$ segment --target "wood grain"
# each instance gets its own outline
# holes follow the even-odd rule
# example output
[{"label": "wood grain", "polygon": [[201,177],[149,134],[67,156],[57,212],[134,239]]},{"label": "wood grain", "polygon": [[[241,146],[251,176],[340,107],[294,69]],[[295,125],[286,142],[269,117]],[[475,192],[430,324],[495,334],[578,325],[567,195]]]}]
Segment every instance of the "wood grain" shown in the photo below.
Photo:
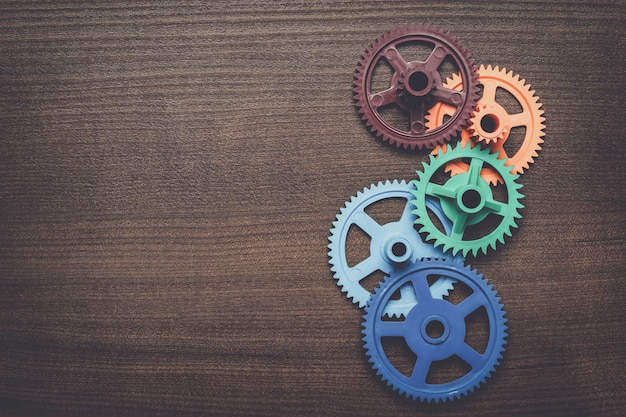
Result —
[{"label": "wood grain", "polygon": [[[624,1],[405,2],[348,0],[319,2],[257,1],[66,2],[0,1],[0,416],[170,415],[307,416],[445,415],[450,416],[619,416],[625,414],[624,252],[626,226],[624,120]],[[356,63],[367,44],[386,30],[411,22],[425,22],[449,30],[465,43],[478,63],[504,66],[526,77],[541,98],[547,121],[545,144],[537,161],[522,178],[525,206],[519,228],[498,252],[467,260],[494,283],[505,303],[510,328],[505,359],[493,378],[472,396],[451,404],[422,404],[405,400],[383,385],[368,365],[361,342],[361,311],[341,295],[327,266],[327,233],[341,205],[359,190],[384,179],[412,179],[425,154],[398,151],[374,139],[357,117],[350,88]]]}]

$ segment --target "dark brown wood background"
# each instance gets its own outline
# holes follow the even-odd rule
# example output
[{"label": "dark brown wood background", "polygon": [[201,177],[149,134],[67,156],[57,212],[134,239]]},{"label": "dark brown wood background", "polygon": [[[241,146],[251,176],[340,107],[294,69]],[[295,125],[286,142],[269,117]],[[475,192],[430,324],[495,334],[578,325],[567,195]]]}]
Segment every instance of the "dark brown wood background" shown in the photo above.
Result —
[{"label": "dark brown wood background", "polygon": [[[347,1],[213,1],[71,2],[1,1],[0,6],[0,409],[1,416],[245,415],[250,416],[441,416],[616,416],[625,414],[625,260],[624,31],[624,1],[543,1],[463,2]],[[505,66],[526,78],[541,97],[547,121],[545,144],[536,163],[521,178],[526,196],[519,228],[499,251],[467,260],[495,284],[506,306],[510,327],[506,357],[493,378],[474,395],[450,404],[431,405],[405,400],[386,387],[370,368],[361,343],[361,311],[340,293],[328,268],[326,244],[331,223],[345,201],[364,187],[385,179],[412,179],[426,155],[399,151],[374,139],[356,115],[350,84],[359,55],[373,38],[398,25],[419,22],[446,28],[461,39],[479,63]]]}]

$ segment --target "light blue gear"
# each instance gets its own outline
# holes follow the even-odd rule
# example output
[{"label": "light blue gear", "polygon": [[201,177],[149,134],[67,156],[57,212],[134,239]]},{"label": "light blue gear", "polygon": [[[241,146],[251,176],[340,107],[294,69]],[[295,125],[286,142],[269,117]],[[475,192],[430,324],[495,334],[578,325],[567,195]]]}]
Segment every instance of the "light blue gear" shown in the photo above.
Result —
[{"label": "light blue gear", "polygon": [[[360,307],[364,307],[372,294],[361,285],[361,281],[377,270],[387,274],[403,269],[409,263],[425,257],[447,257],[442,250],[422,241],[414,226],[415,219],[409,200],[413,198],[414,184],[393,180],[366,188],[350,199],[340,211],[331,229],[329,239],[329,262],[337,283],[350,299]],[[364,210],[372,204],[388,198],[403,198],[408,201],[399,220],[382,225],[378,224]],[[370,256],[357,265],[349,266],[346,257],[346,244],[348,232],[352,225],[356,225],[370,237]],[[400,299],[394,300],[387,307],[386,314],[400,317],[415,304],[416,299],[410,286],[402,289]],[[434,298],[443,298],[453,286],[453,280],[442,279],[435,282],[430,288]],[[451,224],[444,215],[436,199],[426,199],[426,206],[441,219],[445,230],[451,230]],[[394,244],[406,249],[403,254],[393,253]],[[457,255],[456,262],[463,262],[463,258]]]},{"label": "light blue gear", "polygon": [[[450,260],[429,259],[417,262],[385,279],[375,291],[369,304],[365,310],[362,333],[367,356],[377,374],[392,388],[407,397],[429,402],[443,402],[456,399],[471,392],[490,377],[499,363],[505,348],[507,333],[505,313],[497,293],[482,275],[468,267]],[[409,377],[397,370],[385,354],[381,341],[383,337],[404,337],[407,346],[418,357]],[[458,356],[472,368],[467,374],[455,380],[440,384],[431,384],[426,382],[432,362],[446,359],[454,355]],[[485,351],[481,354],[465,342],[466,330],[465,318],[482,306],[485,310],[489,325],[489,337]],[[466,284],[473,292],[457,304],[446,300],[433,297],[428,286],[429,275],[444,276]],[[384,312],[394,293],[404,285],[411,285],[418,300],[402,321],[386,318]],[[428,333],[427,326],[433,322],[439,322],[441,332],[435,335]]]}]

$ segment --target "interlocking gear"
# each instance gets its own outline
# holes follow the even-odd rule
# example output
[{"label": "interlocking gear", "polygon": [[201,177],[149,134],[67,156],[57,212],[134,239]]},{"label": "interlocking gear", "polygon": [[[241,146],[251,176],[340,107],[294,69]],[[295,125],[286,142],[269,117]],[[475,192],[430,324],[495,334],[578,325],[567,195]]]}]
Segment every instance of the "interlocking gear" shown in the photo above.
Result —
[{"label": "interlocking gear", "polygon": [[[470,55],[457,39],[448,33],[422,25],[412,25],[391,30],[378,38],[364,51],[355,72],[354,91],[357,109],[365,123],[376,136],[399,147],[414,149],[430,148],[448,141],[465,127],[478,98],[478,86],[476,69]],[[434,129],[427,130],[425,124],[425,115],[429,109],[438,103],[443,103],[453,109],[449,117]],[[372,82],[375,71],[386,62],[393,71],[388,87],[382,90],[373,90]],[[463,82],[461,89],[451,89],[442,84],[442,70],[448,62],[454,66]],[[431,48],[429,55],[424,61],[416,60],[409,61],[400,52],[404,46],[416,44]],[[393,105],[405,116],[406,127],[382,113]]]},{"label": "interlocking gear", "polygon": [[[405,268],[408,263],[424,257],[442,257],[446,256],[441,250],[428,243],[424,243],[414,227],[415,216],[412,212],[412,206],[408,201],[413,198],[414,185],[395,180],[391,182],[379,183],[363,190],[351,198],[340,211],[330,232],[328,249],[329,262],[338,286],[360,307],[364,307],[372,294],[360,283],[371,274],[378,270],[386,274]],[[355,265],[349,265],[346,253],[347,239],[351,226],[357,226],[370,237],[369,256]],[[406,203],[399,219],[380,226],[365,210],[370,206],[385,199],[405,199]],[[388,305],[386,313],[392,316],[401,316],[416,303],[415,296],[409,291],[404,291],[399,299],[395,300]],[[428,198],[423,202],[440,220],[445,230],[450,231],[451,224],[444,215],[436,199]],[[434,283],[431,288],[433,297],[440,298],[447,294],[453,283],[444,279]],[[454,261],[462,262],[463,258],[457,256]]]},{"label": "interlocking gear", "polygon": [[[539,99],[529,85],[518,75],[514,75],[512,71],[501,68],[481,65],[478,71],[478,81],[483,87],[482,97],[478,102],[470,120],[468,127],[461,132],[461,143],[466,144],[471,142],[473,147],[479,142],[489,146],[493,153],[499,153],[501,159],[507,159],[506,165],[511,167],[514,174],[520,174],[525,171],[538,155],[543,139],[545,127],[543,113]],[[441,125],[447,116],[455,111],[454,107],[438,103],[428,112],[426,125],[428,129],[434,129]],[[525,131],[522,143],[512,156],[508,155],[504,147],[512,128],[516,127],[524,127]],[[514,113],[509,102],[509,111],[504,107],[504,103],[497,103],[496,98],[496,89],[502,89],[510,94],[521,108],[521,112]],[[447,165],[446,170],[454,175],[468,171],[468,165],[461,161],[456,161]],[[443,83],[446,88],[458,90],[463,88],[463,81],[457,73]],[[484,169],[481,176],[492,184],[497,184],[503,182],[501,178],[494,170]]]},{"label": "interlocking gear", "polygon": [[[361,55],[354,76],[353,88],[355,104],[360,118],[376,137],[401,149],[433,149],[416,180],[373,184],[350,198],[340,210],[330,230],[328,249],[329,263],[336,283],[352,302],[365,309],[363,317],[363,339],[366,355],[374,370],[392,389],[409,398],[430,402],[451,401],[474,391],[494,373],[505,349],[508,326],[503,306],[497,293],[484,277],[464,262],[464,257],[470,253],[475,256],[504,243],[521,217],[521,184],[516,181],[537,156],[543,142],[545,120],[539,99],[524,80],[503,68],[482,65],[477,70],[465,47],[449,33],[421,25],[411,25],[390,30],[372,42]],[[387,200],[401,200],[396,215],[391,212]],[[450,141],[460,133],[460,142],[455,148]],[[375,289],[370,291],[372,280],[380,281]],[[380,219],[383,208],[387,218]]]},{"label": "interlocking gear", "polygon": [[[462,253],[465,257],[470,250],[474,256],[480,251],[485,254],[488,248],[496,249],[496,242],[504,243],[504,235],[511,236],[511,229],[518,227],[514,219],[521,218],[519,211],[523,206],[519,201],[523,196],[519,191],[523,186],[515,181],[519,176],[510,173],[510,167],[505,166],[505,160],[499,159],[497,155],[490,153],[488,149],[483,150],[478,147],[473,148],[459,144],[456,148],[447,147],[445,152],[439,152],[436,157],[431,154],[429,163],[423,163],[424,172],[417,171],[419,179],[415,181],[416,189],[413,193],[415,198],[410,203],[415,205],[416,223],[420,225],[419,233],[426,233],[426,241],[434,240],[434,246],[441,246],[444,252],[451,250],[453,254]],[[427,198],[437,198],[440,202],[444,215],[452,222],[452,231],[448,234],[438,228],[429,217],[427,207],[424,203]],[[465,157],[469,162],[467,172],[451,177],[441,184],[436,173],[448,164]],[[494,190],[487,181],[480,176],[483,167],[493,169],[503,180],[506,191],[506,199],[497,199],[494,195]],[[478,237],[470,236],[467,232],[473,225],[491,226]],[[497,220],[497,225],[492,225],[493,219]]]},{"label": "interlocking gear", "polygon": [[[495,371],[505,349],[507,330],[505,312],[496,291],[481,274],[462,264],[434,259],[418,262],[403,270],[394,273],[376,289],[370,303],[365,310],[362,333],[366,353],[376,373],[391,387],[407,397],[429,402],[443,402],[454,399],[473,391]],[[428,283],[428,279],[432,275],[446,277],[468,286],[472,293],[455,304],[447,299],[433,298]],[[403,320],[390,320],[384,314],[387,304],[393,301],[393,296],[400,288],[407,286],[416,294],[417,302]],[[484,350],[466,341],[468,330],[466,319],[480,308],[488,324],[489,332]],[[434,366],[454,357],[458,357],[469,366],[470,370],[463,375],[440,382],[429,381],[429,374]],[[385,338],[404,338],[405,346],[417,357],[408,371],[385,352]]]}]

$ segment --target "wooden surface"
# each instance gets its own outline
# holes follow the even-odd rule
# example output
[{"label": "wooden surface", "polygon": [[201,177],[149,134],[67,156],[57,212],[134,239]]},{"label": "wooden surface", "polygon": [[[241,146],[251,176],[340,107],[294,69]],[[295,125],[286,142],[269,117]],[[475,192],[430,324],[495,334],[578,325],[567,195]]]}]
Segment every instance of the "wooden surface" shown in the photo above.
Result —
[{"label": "wooden surface", "polygon": [[[389,1],[103,2],[0,2],[0,416],[212,416],[444,416],[625,416],[625,264],[624,27],[624,1],[403,2]],[[367,44],[388,29],[413,21],[445,28],[462,40],[479,63],[504,66],[527,78],[541,99],[547,121],[545,144],[538,160],[521,179],[525,196],[520,227],[499,251],[467,260],[493,282],[505,303],[510,328],[505,359],[493,378],[475,394],[452,404],[431,405],[405,400],[385,386],[371,370],[360,339],[362,312],[341,294],[328,268],[326,246],[331,223],[345,201],[364,187],[384,179],[413,179],[426,155],[399,151],[374,139],[357,116],[350,88],[356,63]]]}]

